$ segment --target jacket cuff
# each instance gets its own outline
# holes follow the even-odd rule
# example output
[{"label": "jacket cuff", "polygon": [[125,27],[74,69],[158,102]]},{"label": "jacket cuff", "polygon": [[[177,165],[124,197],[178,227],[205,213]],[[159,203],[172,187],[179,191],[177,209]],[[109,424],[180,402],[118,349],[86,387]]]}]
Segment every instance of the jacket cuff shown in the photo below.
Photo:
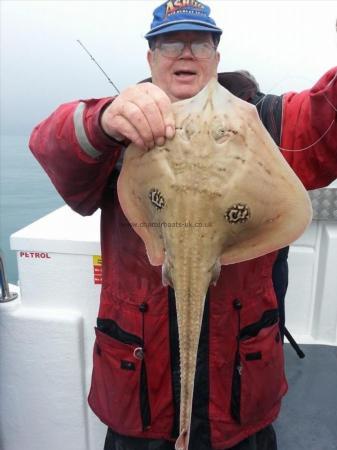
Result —
[{"label": "jacket cuff", "polygon": [[[97,105],[93,109],[91,120],[91,128],[89,124],[88,129],[90,135],[91,133],[95,141],[101,148],[110,147],[108,148],[119,146],[117,147],[125,146],[124,141],[120,141],[108,135],[103,129],[101,123],[101,117],[106,108],[113,102],[116,97],[111,98],[106,98],[98,101]],[[88,111],[88,115],[90,114]]]},{"label": "jacket cuff", "polygon": [[83,151],[92,158],[97,160],[103,158],[101,157],[116,155],[115,151],[119,153],[121,149],[125,147],[126,143],[118,141],[105,133],[101,126],[100,119],[102,114],[106,108],[110,105],[114,98],[104,98],[99,100],[95,99],[85,100],[80,101],[74,113],[74,121],[76,137]]}]

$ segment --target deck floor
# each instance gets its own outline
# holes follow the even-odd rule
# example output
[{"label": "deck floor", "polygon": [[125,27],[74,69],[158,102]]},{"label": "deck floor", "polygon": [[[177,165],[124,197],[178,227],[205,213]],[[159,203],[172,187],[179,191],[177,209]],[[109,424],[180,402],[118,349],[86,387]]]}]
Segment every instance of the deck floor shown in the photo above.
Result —
[{"label": "deck floor", "polygon": [[286,370],[289,386],[289,390],[283,401],[281,412],[275,426],[278,438],[278,450],[337,450],[337,347],[321,345],[300,345],[306,356],[303,360],[299,358],[289,344],[285,344]]}]

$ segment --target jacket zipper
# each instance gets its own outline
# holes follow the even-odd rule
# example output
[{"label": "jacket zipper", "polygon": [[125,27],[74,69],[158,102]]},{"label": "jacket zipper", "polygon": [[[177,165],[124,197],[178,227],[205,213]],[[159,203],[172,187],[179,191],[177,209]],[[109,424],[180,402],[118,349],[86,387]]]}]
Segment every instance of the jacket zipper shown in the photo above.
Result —
[{"label": "jacket zipper", "polygon": [[236,338],[237,342],[233,371],[232,385],[231,408],[231,413],[233,418],[239,423],[241,423],[240,413],[241,407],[241,378],[242,368],[240,354],[240,338],[241,318],[241,314],[242,305],[239,299],[235,299],[233,302],[233,307],[237,312],[238,326],[237,324],[238,333]]},{"label": "jacket zipper", "polygon": [[141,384],[140,395],[141,415],[142,421],[143,431],[148,430],[151,424],[151,416],[149,400],[148,389],[146,366],[144,359],[141,364]]},{"label": "jacket zipper", "polygon": [[151,413],[149,401],[148,385],[147,376],[146,366],[144,357],[145,353],[145,314],[148,310],[148,303],[143,303],[139,306],[139,310],[142,315],[142,341],[143,345],[142,347],[143,355],[141,367],[141,383],[140,398],[141,412],[143,431],[149,429],[151,424]]}]

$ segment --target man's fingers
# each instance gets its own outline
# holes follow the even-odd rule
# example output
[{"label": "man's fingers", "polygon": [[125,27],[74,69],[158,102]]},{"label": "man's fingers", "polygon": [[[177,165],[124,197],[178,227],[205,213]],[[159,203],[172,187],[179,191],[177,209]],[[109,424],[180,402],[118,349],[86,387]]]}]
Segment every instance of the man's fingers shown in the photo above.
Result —
[{"label": "man's fingers", "polygon": [[157,100],[157,103],[161,112],[164,121],[165,127],[165,134],[166,138],[171,139],[172,139],[175,133],[175,121],[172,109],[172,105],[169,99],[166,99],[162,97]]},{"label": "man's fingers", "polygon": [[[160,110],[156,101],[152,96],[143,94],[138,100],[138,105],[145,117],[148,123],[151,130],[153,139],[157,145],[161,145],[164,143],[166,135],[166,128],[162,114],[161,110]],[[141,135],[143,130],[139,130]]]},{"label": "man's fingers", "polygon": [[129,88],[120,94],[103,113],[101,120],[101,124],[105,132],[113,136],[124,136],[141,148],[146,149],[150,149],[157,145],[163,145],[166,138],[171,139],[175,133],[175,122],[172,109],[171,101],[164,91],[151,83],[143,83]]},{"label": "man's fingers", "polygon": [[151,148],[155,146],[153,131],[142,108],[142,106],[132,101],[128,101],[123,104],[120,113],[123,118],[131,124],[137,132],[140,137],[144,142],[147,147]]},{"label": "man's fingers", "polygon": [[135,144],[135,145],[143,150],[148,150],[149,148],[139,134],[137,130],[127,119],[120,115],[119,115],[114,118],[114,119],[116,126],[124,137]]},{"label": "man's fingers", "polygon": [[161,114],[165,129],[163,136],[170,139],[174,137],[175,131],[175,121],[172,109],[172,105],[170,100],[166,93],[155,85],[146,82],[146,90],[147,94],[153,98],[157,105]]}]

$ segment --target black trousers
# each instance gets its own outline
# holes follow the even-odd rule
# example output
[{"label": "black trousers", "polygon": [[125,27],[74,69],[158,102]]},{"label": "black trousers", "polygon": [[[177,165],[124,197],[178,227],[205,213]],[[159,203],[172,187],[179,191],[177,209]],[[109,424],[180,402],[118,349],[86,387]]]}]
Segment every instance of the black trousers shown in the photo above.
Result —
[{"label": "black trousers", "polygon": [[[148,439],[128,437],[117,434],[110,429],[108,430],[105,442],[104,450],[174,450],[174,443],[161,439]],[[277,450],[277,444],[275,431],[271,424],[269,426],[227,450]],[[199,449],[202,450],[212,450],[210,449]]]}]

